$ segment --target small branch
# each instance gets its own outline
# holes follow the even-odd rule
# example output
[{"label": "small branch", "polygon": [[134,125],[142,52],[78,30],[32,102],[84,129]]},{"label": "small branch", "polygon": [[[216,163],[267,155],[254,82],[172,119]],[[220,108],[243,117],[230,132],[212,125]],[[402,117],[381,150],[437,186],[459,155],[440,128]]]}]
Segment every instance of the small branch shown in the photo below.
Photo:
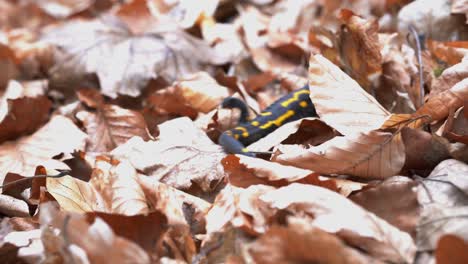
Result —
[{"label": "small branch", "polygon": [[417,108],[421,107],[424,103],[424,89],[423,70],[423,66],[421,54],[421,44],[419,40],[418,34],[414,26],[409,24],[408,28],[410,32],[415,40],[416,46],[416,52],[417,60],[419,65],[418,69],[419,73],[419,80],[420,98],[419,105]]},{"label": "small branch", "polygon": [[68,170],[65,170],[60,172],[56,175],[37,175],[13,181],[3,185],[0,185],[0,188],[4,188],[8,186],[14,185],[21,182],[28,181],[33,179],[46,178],[59,178],[68,175],[72,171]]}]

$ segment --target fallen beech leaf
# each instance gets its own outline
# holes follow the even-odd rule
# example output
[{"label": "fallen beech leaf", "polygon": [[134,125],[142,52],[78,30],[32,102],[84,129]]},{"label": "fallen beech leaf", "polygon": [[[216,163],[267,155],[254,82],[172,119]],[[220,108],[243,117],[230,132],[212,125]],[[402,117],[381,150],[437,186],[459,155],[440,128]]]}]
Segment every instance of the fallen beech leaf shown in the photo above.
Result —
[{"label": "fallen beech leaf", "polygon": [[374,186],[371,186],[349,197],[352,201],[385,220],[391,224],[408,233],[415,237],[416,233],[416,227],[419,221],[420,207],[418,200],[418,194],[416,190],[418,183],[402,176],[396,176],[387,179],[380,183]]},{"label": "fallen beech leaf", "polygon": [[20,137],[20,136],[34,132],[48,120],[49,116],[49,112],[52,105],[51,101],[43,93],[41,87],[34,87],[35,83],[29,83],[25,84],[26,88],[16,81],[11,81],[1,99],[0,104],[0,143]]},{"label": "fallen beech leaf", "polygon": [[249,151],[267,151],[281,143],[288,144],[318,145],[338,135],[336,131],[319,119],[315,118],[305,118],[300,120],[287,123],[283,125],[271,133],[248,146]]},{"label": "fallen beech leaf", "polygon": [[339,194],[317,186],[294,183],[276,190],[271,190],[260,196],[260,200],[268,204],[271,208],[279,210],[284,210],[288,213],[307,219],[311,226],[316,227],[337,235],[346,239],[347,244],[355,246],[372,256],[386,261],[395,262],[412,262],[416,252],[416,248],[412,239],[407,233],[401,231],[375,215],[365,210]]},{"label": "fallen beech leaf", "polygon": [[13,79],[19,74],[18,63],[17,59],[13,51],[7,46],[1,43],[0,44],[0,68],[2,68],[2,70],[0,74],[0,91],[5,87],[6,87],[9,81],[9,80]]},{"label": "fallen beech leaf", "polygon": [[446,139],[434,134],[429,133],[422,130],[407,128],[403,128],[401,132],[402,138],[405,145],[405,150],[406,156],[404,168],[407,169],[421,169],[421,170],[433,168],[442,161],[450,157],[448,147],[449,143]]},{"label": "fallen beech leaf", "polygon": [[13,197],[1,194],[0,195],[0,213],[7,216],[12,217],[29,217],[29,211],[28,204],[25,202],[19,199],[17,199]]},{"label": "fallen beech leaf", "polygon": [[109,16],[100,19],[87,21],[75,20],[58,27],[45,34],[42,39],[47,42],[57,45],[63,52],[59,56],[58,62],[51,71],[56,79],[65,83],[89,73],[96,73],[99,79],[103,94],[114,98],[119,94],[127,95],[135,97],[139,95],[149,80],[160,76],[172,82],[178,76],[182,76],[202,70],[209,63],[223,63],[225,59],[214,53],[207,44],[179,30],[174,29],[170,31],[162,27],[154,27],[153,31],[144,34],[134,35],[129,30],[118,18]]},{"label": "fallen beech leaf", "polygon": [[[71,254],[78,250],[72,246],[79,247],[82,253],[89,263],[150,263],[150,259],[146,252],[137,244],[125,238],[116,235],[109,226],[99,217],[95,218],[93,223],[88,222],[85,215],[79,215],[72,213],[64,213],[60,212],[50,204],[43,204],[40,209],[40,221],[42,226],[48,226],[57,232],[47,234],[49,236],[44,235],[44,243],[51,242],[53,238],[57,239],[62,237],[66,234],[66,241],[62,238],[56,242],[56,254],[60,254],[68,262],[73,261],[68,258],[77,258]],[[50,250],[54,248],[50,246],[46,249]],[[78,261],[74,259],[74,262]]]},{"label": "fallen beech leaf", "polygon": [[150,138],[149,132],[144,118],[141,113],[135,111],[122,108],[116,105],[105,104],[98,107],[96,112],[92,112],[84,111],[77,113],[77,118],[82,121],[89,136],[86,149],[87,151],[96,152],[107,152],[126,142],[133,136],[138,136],[145,140],[149,140]]},{"label": "fallen beech leaf", "polygon": [[451,16],[451,1],[443,0],[420,0],[418,1],[414,1],[401,8],[398,14],[398,32],[403,35],[407,34],[409,25],[413,25],[419,34],[424,34],[430,38],[442,41],[453,39],[462,39],[465,24],[463,18],[459,16]]},{"label": "fallen beech leaf", "polygon": [[381,48],[379,43],[378,34],[378,24],[377,20],[369,21],[358,16],[348,9],[342,9],[340,12],[340,18],[344,25],[341,29],[339,40],[339,44],[340,54],[345,66],[352,77],[368,91],[370,90],[370,84],[369,76],[382,72],[382,57],[380,52]]},{"label": "fallen beech leaf", "polygon": [[197,112],[207,113],[217,107],[223,99],[229,96],[228,90],[226,87],[219,85],[209,74],[200,71],[199,73],[189,76],[175,83],[170,87],[156,92],[147,99],[149,103],[159,110],[162,109],[169,113],[179,114],[184,115],[192,109]]},{"label": "fallen beech leaf", "polygon": [[2,254],[2,261],[23,262],[36,263],[44,260],[44,255],[45,251],[41,241],[41,229],[35,229],[30,231],[10,232],[2,239],[3,245],[0,250]]},{"label": "fallen beech leaf", "polygon": [[445,62],[451,66],[456,64],[460,62],[464,57],[464,56],[468,55],[468,44],[465,42],[439,42],[434,40],[428,39],[428,47],[432,54],[437,58]]},{"label": "fallen beech leaf", "polygon": [[465,0],[453,0],[451,4],[451,13],[458,14],[464,14],[466,19],[466,23],[468,24],[468,2]]},{"label": "fallen beech leaf", "polygon": [[201,24],[201,28],[203,39],[209,43],[216,51],[225,53],[229,61],[236,62],[241,55],[244,51],[244,46],[237,31],[237,27],[233,24],[223,23],[215,23],[210,19],[204,19]]},{"label": "fallen beech leaf", "polygon": [[448,208],[465,206],[468,202],[468,181],[466,176],[468,175],[468,165],[460,161],[449,159],[442,162],[436,167],[433,170],[429,176],[423,180],[422,184],[418,186],[418,199],[424,206],[436,203]]},{"label": "fallen beech leaf", "polygon": [[344,135],[359,132],[366,132],[380,127],[389,115],[389,114],[377,101],[362,89],[356,82],[325,58],[320,55],[314,55],[310,57],[309,66],[309,84],[311,93],[310,96],[321,119],[326,123],[337,130]]},{"label": "fallen beech leaf", "polygon": [[345,196],[349,195],[353,191],[361,189],[363,185],[361,184],[342,179],[330,178],[322,176],[312,171],[279,164],[267,161],[261,159],[253,158],[241,155],[228,155],[221,161],[224,167],[229,176],[229,183],[234,186],[238,187],[245,188],[255,184],[263,184],[277,187],[286,185],[292,182],[298,182],[306,184],[311,184],[323,187],[340,193]]},{"label": "fallen beech leaf", "polygon": [[468,248],[468,244],[465,239],[463,239],[455,235],[444,235],[439,239],[435,253],[436,263],[441,264],[462,264],[468,262],[468,256],[467,252]]},{"label": "fallen beech leaf", "polygon": [[90,7],[94,2],[94,0],[39,0],[36,4],[48,14],[56,18],[65,18],[69,16],[80,12]]},{"label": "fallen beech leaf", "polygon": [[417,231],[417,239],[416,239],[418,250],[424,251],[429,250],[435,250],[437,246],[437,241],[443,236],[449,234],[454,234],[464,239],[468,239],[468,235],[466,231],[468,226],[468,218],[466,217],[468,213],[468,206],[464,205],[463,206],[449,207],[445,205],[433,203],[425,206],[422,215]]},{"label": "fallen beech leaf", "polygon": [[349,247],[342,241],[334,235],[328,233],[317,228],[310,227],[296,224],[288,227],[274,226],[249,246],[249,252],[252,256],[255,263],[329,263],[333,264],[346,263],[367,263],[372,262],[368,257]]},{"label": "fallen beech leaf", "polygon": [[49,169],[65,169],[69,168],[62,162],[51,158],[62,153],[71,153],[77,149],[83,150],[86,138],[86,135],[73,124],[69,119],[59,115],[56,115],[44,126],[32,135],[21,138],[14,142],[10,141],[0,145],[0,182],[3,182],[3,179],[8,172],[16,173],[22,175],[33,175],[37,165],[42,165]]},{"label": "fallen beech leaf", "polygon": [[127,162],[122,162],[117,165],[113,165],[106,161],[102,161],[98,160],[93,174],[89,183],[67,176],[59,178],[47,178],[47,191],[55,198],[63,210],[83,213],[95,211],[113,213],[117,213],[127,215],[143,214],[148,212],[148,207],[145,196],[137,181],[138,175],[135,169]]},{"label": "fallen beech leaf", "polygon": [[468,56],[459,63],[449,68],[445,69],[439,77],[432,82],[431,87],[431,96],[438,94],[450,89],[456,84],[466,78],[468,78]]},{"label": "fallen beech leaf", "polygon": [[152,141],[144,142],[140,137],[135,137],[113,150],[111,154],[120,160],[127,159],[137,169],[142,171],[147,175],[151,176],[162,182],[178,189],[187,189],[194,183],[198,184],[204,191],[211,190],[213,186],[211,185],[212,181],[218,181],[224,177],[224,173],[220,161],[225,155],[224,151],[210,140],[203,131],[195,127],[192,121],[185,117],[171,120],[164,123],[159,126],[160,134],[156,141]]},{"label": "fallen beech leaf", "polygon": [[445,118],[448,116],[451,109],[454,110],[464,105],[464,101],[468,100],[468,78],[466,78],[456,84],[450,89],[430,97],[426,103],[413,114],[413,117],[418,117],[426,115],[430,116],[432,119],[432,121],[437,121]]},{"label": "fallen beech leaf", "polygon": [[[211,204],[199,198],[186,193],[146,176],[141,175],[137,180],[143,191],[150,207],[158,210],[164,213],[168,220],[169,224],[176,225],[178,224],[187,225],[194,229],[201,228],[196,226],[202,224],[202,218],[211,206]],[[186,210],[189,206],[194,211],[191,217],[193,219],[188,219]]]},{"label": "fallen beech leaf", "polygon": [[320,173],[327,174],[346,174],[368,179],[373,178],[383,179],[398,174],[404,165],[405,159],[405,147],[401,139],[401,135],[398,131],[396,134],[375,131],[371,131],[365,134],[363,133],[357,135],[342,137],[336,137],[318,146],[307,149],[284,145],[279,147],[280,154],[276,155],[272,159],[280,163],[307,169]]},{"label": "fallen beech leaf", "polygon": [[246,189],[239,188],[229,185],[227,185],[217,196],[212,206],[205,216],[206,224],[206,232],[208,235],[216,232],[221,232],[230,225],[234,227],[239,228],[250,234],[260,234],[265,232],[268,228],[268,223],[271,221],[275,214],[275,210],[272,210],[263,202],[258,198],[263,194],[274,189],[273,187],[262,185],[253,185]]}]

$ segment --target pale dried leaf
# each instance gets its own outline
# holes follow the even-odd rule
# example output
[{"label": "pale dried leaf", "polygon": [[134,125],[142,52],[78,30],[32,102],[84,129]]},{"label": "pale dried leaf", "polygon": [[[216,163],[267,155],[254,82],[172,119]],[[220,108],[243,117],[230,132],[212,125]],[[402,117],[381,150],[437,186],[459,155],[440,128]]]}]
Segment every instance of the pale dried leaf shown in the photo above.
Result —
[{"label": "pale dried leaf", "polygon": [[0,182],[2,182],[5,175],[9,172],[16,173],[22,175],[33,175],[37,165],[42,165],[50,169],[67,169],[68,166],[57,160],[51,158],[62,153],[68,154],[76,150],[83,150],[86,138],[86,135],[73,124],[71,120],[62,116],[56,115],[48,123],[31,136],[23,137],[14,142],[6,142],[0,145]]},{"label": "pale dried leaf", "polygon": [[92,152],[107,152],[126,142],[133,136],[138,136],[145,140],[149,140],[150,136],[146,122],[142,114],[136,111],[125,109],[115,105],[106,104],[101,107],[99,107],[95,113],[84,111],[77,113],[77,118],[81,120],[83,123],[89,136],[86,149]]},{"label": "pale dried leaf", "polygon": [[344,135],[360,132],[366,132],[380,127],[389,115],[389,114],[375,99],[359,86],[356,82],[343,72],[335,65],[321,55],[314,55],[310,57],[309,66],[309,84],[311,93],[310,96],[314,104],[318,114],[323,121]]},{"label": "pale dried leaf", "polygon": [[394,262],[412,262],[416,252],[416,248],[413,241],[410,236],[406,233],[389,224],[372,213],[368,212],[344,197],[336,193],[323,188],[311,185],[305,185],[295,183],[285,187],[270,191],[261,196],[260,199],[272,208],[280,210],[285,210],[298,216],[310,215],[309,221],[311,225],[346,238],[347,243],[358,247],[375,257]]},{"label": "pale dried leaf", "polygon": [[82,11],[90,7],[94,2],[94,0],[38,0],[37,5],[44,10],[48,14],[57,18],[65,18]]},{"label": "pale dried leaf", "polygon": [[306,149],[299,149],[293,146],[289,147],[285,145],[279,147],[281,153],[273,158],[273,160],[283,164],[309,169],[316,172],[326,174],[347,174],[363,178],[376,178],[383,179],[395,175],[401,171],[405,161],[405,147],[401,139],[401,133],[394,134],[383,132],[371,131],[366,134],[362,133],[358,135],[343,137],[336,137],[319,146]]},{"label": "pale dried leaf", "polygon": [[446,118],[449,114],[451,110],[455,110],[464,105],[464,101],[468,100],[468,78],[466,78],[456,84],[450,89],[430,97],[426,103],[413,114],[414,117],[429,116],[433,121],[437,121]]},{"label": "pale dried leaf", "polygon": [[461,62],[448,68],[443,71],[441,76],[434,80],[431,85],[431,96],[445,91],[450,89],[456,84],[466,78],[468,78],[468,56],[466,56]]},{"label": "pale dried leaf", "polygon": [[160,134],[156,141],[143,142],[141,138],[137,137],[132,138],[125,144],[120,146],[112,151],[112,155],[115,155],[119,160],[127,159],[136,168],[166,184],[179,189],[185,189],[190,187],[194,181],[205,191],[212,189],[211,182],[219,180],[225,175],[220,162],[225,155],[221,147],[213,143],[202,130],[196,128],[192,121],[185,117],[171,120],[164,123],[159,126]]},{"label": "pale dried leaf", "polygon": [[[99,217],[95,219],[93,223],[88,222],[85,215],[79,215],[71,213],[66,214],[60,212],[50,204],[43,204],[40,210],[40,221],[42,226],[49,226],[58,232],[54,234],[56,237],[67,235],[67,241],[62,241],[62,247],[67,248],[73,245],[80,247],[85,253],[91,263],[150,263],[149,257],[143,249],[135,243],[124,238],[117,236],[107,224]],[[69,250],[62,250],[60,254],[63,254]]]}]

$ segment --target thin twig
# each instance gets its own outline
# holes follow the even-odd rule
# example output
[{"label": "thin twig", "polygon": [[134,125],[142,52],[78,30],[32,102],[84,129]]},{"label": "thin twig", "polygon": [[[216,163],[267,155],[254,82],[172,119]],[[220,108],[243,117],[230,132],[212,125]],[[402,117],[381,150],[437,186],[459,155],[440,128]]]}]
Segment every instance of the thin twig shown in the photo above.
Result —
[{"label": "thin twig", "polygon": [[424,103],[424,89],[423,70],[423,66],[421,54],[421,44],[419,40],[418,34],[414,26],[409,24],[408,28],[410,32],[415,40],[416,46],[416,52],[417,60],[419,65],[418,69],[419,73],[419,80],[420,98],[419,105],[417,108],[421,107]]},{"label": "thin twig", "polygon": [[72,171],[68,170],[65,170],[60,172],[56,175],[41,175],[41,174],[13,181],[0,186],[0,188],[4,188],[21,182],[28,181],[33,179],[46,178],[59,178],[68,175]]}]

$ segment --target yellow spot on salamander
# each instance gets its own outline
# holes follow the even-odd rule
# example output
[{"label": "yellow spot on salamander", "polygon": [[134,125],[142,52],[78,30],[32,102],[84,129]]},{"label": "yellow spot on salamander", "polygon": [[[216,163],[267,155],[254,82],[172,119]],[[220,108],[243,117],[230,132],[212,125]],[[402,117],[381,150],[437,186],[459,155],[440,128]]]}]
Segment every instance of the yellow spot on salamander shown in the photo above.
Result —
[{"label": "yellow spot on salamander", "polygon": [[304,108],[308,106],[308,105],[307,101],[301,101],[299,104],[300,106]]},{"label": "yellow spot on salamander", "polygon": [[262,116],[269,116],[273,114],[270,112],[263,112],[259,114]]},{"label": "yellow spot on salamander", "polygon": [[236,140],[239,139],[239,135],[238,134],[234,134],[234,137]]},{"label": "yellow spot on salamander", "polygon": [[242,137],[246,137],[245,138],[249,136],[248,130],[244,127],[239,126],[234,128],[235,130],[239,130],[242,131]]},{"label": "yellow spot on salamander", "polygon": [[250,123],[254,126],[258,126],[259,124],[259,122],[257,121],[253,121]]},{"label": "yellow spot on salamander", "polygon": [[248,152],[250,151],[246,148],[243,148],[241,151],[244,153]]},{"label": "yellow spot on salamander", "polygon": [[302,90],[295,92],[292,97],[282,102],[281,101],[281,106],[286,107],[288,107],[288,105],[298,100],[299,100],[299,96],[302,94],[310,94],[310,91],[308,90]]},{"label": "yellow spot on salamander", "polygon": [[288,110],[287,112],[277,118],[277,119],[266,122],[264,125],[260,126],[261,129],[267,129],[271,126],[274,125],[278,126],[278,127],[282,125],[284,121],[290,117],[295,115],[295,112],[292,110]]}]

